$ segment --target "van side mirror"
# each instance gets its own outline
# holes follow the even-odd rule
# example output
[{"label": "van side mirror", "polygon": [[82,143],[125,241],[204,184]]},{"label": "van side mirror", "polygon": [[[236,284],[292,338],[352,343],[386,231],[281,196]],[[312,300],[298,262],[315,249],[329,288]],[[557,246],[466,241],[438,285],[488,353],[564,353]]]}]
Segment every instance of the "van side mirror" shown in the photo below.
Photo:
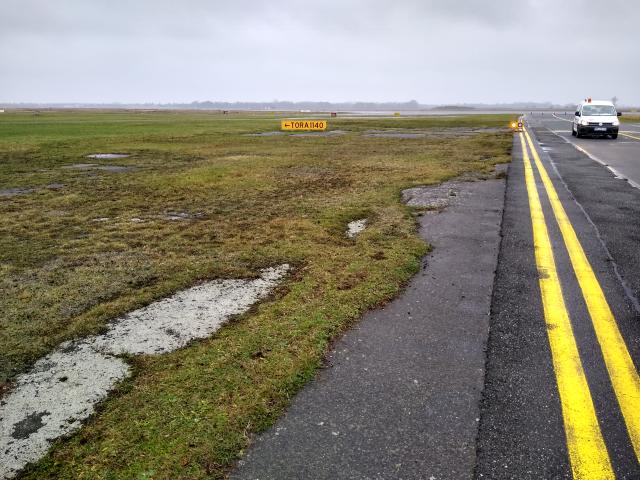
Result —
[{"label": "van side mirror", "polygon": [[581,115],[580,111],[576,111],[575,114],[575,116],[581,116]]},{"label": "van side mirror", "polygon": [[617,116],[620,117],[622,116],[622,112],[617,112]]}]

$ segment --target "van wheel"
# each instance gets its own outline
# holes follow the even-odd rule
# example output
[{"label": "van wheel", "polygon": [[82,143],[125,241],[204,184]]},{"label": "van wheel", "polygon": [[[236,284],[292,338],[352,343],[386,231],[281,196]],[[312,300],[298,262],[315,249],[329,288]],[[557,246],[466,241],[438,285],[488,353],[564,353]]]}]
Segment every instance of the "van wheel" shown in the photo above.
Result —
[{"label": "van wheel", "polygon": [[581,138],[582,136],[582,135],[577,127],[576,126],[576,130],[575,134],[576,138]]},{"label": "van wheel", "polygon": [[576,136],[575,124],[574,126],[572,123],[572,130],[571,132],[572,136]]},{"label": "van wheel", "polygon": [[612,134],[611,137],[613,139],[617,139],[618,137],[618,133],[614,133],[616,134]]}]

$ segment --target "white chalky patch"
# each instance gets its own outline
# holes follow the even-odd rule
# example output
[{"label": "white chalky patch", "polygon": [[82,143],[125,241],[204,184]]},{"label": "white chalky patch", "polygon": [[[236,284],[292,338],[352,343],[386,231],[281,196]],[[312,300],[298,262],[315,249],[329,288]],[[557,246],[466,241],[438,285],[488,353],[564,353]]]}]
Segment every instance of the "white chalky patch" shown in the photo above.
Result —
[{"label": "white chalky patch", "polygon": [[106,333],[87,341],[97,350],[114,354],[156,354],[169,352],[184,346],[193,339],[206,338],[216,331],[229,316],[242,313],[258,300],[268,294],[287,271],[288,266],[266,269],[260,278],[253,280],[219,280],[191,288],[128,314]]},{"label": "white chalky patch", "polygon": [[95,404],[103,399],[115,385],[129,374],[129,366],[116,354],[153,354],[166,353],[182,347],[192,340],[210,336],[232,316],[246,312],[252,304],[268,295],[288,272],[290,266],[285,264],[277,267],[264,269],[258,279],[217,280],[193,287],[128,314],[113,323],[106,333],[76,342],[66,342],[54,352],[39,360],[30,371],[17,377],[14,389],[0,400],[0,478],[11,478],[29,463],[36,461],[46,454],[53,440],[76,430],[94,411]]},{"label": "white chalky patch", "polygon": [[[39,360],[29,372],[18,377],[15,388],[0,401],[0,478],[11,478],[29,463],[37,461],[48,451],[51,441],[61,436],[77,430],[85,419],[93,413],[95,404],[104,398],[117,382],[125,378],[129,372],[129,367],[122,359],[98,353],[87,345],[78,345],[74,347],[68,343],[53,353]],[[27,421],[35,417],[39,419],[39,423],[30,425]]]},{"label": "white chalky patch", "polygon": [[359,219],[361,220],[356,220],[348,223],[347,228],[346,235],[350,238],[354,238],[366,228],[367,223],[367,219]]}]

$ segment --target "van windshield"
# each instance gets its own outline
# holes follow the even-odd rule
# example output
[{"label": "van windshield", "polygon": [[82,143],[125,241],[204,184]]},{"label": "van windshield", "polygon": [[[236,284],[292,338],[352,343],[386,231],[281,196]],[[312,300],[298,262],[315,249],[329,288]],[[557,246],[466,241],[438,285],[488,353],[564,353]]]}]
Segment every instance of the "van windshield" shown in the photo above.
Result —
[{"label": "van windshield", "polygon": [[587,116],[615,116],[616,112],[615,107],[611,105],[583,105],[582,115]]}]

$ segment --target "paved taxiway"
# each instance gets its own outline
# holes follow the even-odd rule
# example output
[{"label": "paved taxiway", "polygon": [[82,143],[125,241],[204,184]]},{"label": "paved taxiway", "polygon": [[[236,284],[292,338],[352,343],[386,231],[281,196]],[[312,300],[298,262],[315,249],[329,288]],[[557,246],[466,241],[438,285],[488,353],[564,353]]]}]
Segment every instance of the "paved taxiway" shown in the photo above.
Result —
[{"label": "paved taxiway", "polygon": [[[637,301],[640,291],[640,190],[619,176],[628,177],[631,182],[640,182],[637,166],[640,140],[622,136],[617,140],[572,138],[567,122],[545,115],[526,117],[527,132],[515,135],[513,162],[510,166],[502,228],[502,242],[494,288],[484,399],[478,445],[477,477],[496,479],[549,479],[564,478],[587,479],[640,479],[640,381],[640,309]],[[614,165],[618,176],[603,164]]]}]

